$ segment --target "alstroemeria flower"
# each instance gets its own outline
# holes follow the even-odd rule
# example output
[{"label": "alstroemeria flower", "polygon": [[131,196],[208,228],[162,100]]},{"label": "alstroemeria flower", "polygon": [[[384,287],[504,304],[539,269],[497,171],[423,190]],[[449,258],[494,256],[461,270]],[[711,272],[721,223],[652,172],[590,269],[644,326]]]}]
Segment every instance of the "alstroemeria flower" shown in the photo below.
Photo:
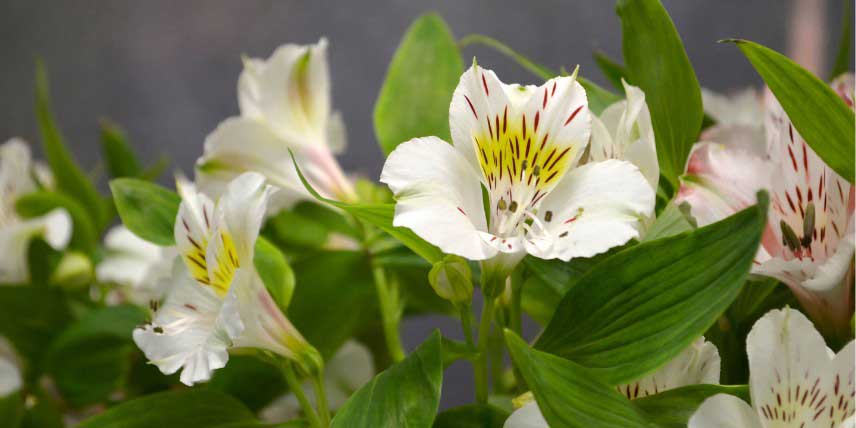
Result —
[{"label": "alstroemeria flower", "polygon": [[22,283],[29,280],[29,271],[27,261],[27,251],[31,240],[38,237],[43,239],[53,248],[59,250],[64,249],[70,240],[72,228],[71,219],[64,209],[56,209],[40,217],[25,219],[19,218],[14,207],[18,197],[40,190],[37,179],[40,174],[32,162],[30,150],[26,143],[19,139],[12,139],[0,146],[0,255],[0,284]]},{"label": "alstroemeria flower", "polygon": [[[716,346],[701,337],[666,364],[653,373],[631,383],[617,386],[616,390],[630,399],[635,399],[650,396],[668,390],[685,386],[699,384],[718,384],[720,377],[720,367],[721,361]],[[536,402],[532,400],[515,411],[504,424],[504,428],[549,428],[548,424],[541,413]]]},{"label": "alstroemeria flower", "polygon": [[11,345],[6,338],[0,336],[0,399],[14,393],[22,388],[23,382],[19,358]]},{"label": "alstroemeria flower", "polygon": [[836,355],[826,347],[824,340],[808,319],[798,311],[792,309],[772,310],[755,323],[747,338],[747,350],[749,361],[751,406],[735,396],[720,393],[705,400],[689,421],[689,428],[837,428],[854,426],[854,345],[852,341]]},{"label": "alstroemeria flower", "polygon": [[168,287],[172,284],[169,280],[173,261],[178,254],[174,247],[161,247],[144,240],[138,237],[124,226],[119,225],[113,228],[105,235],[104,242],[106,253],[103,259],[96,268],[96,277],[101,282],[112,283],[119,286],[118,292],[122,301],[128,301],[141,305],[146,305],[153,300],[160,300],[166,293]]},{"label": "alstroemeria flower", "polygon": [[[577,165],[589,142],[591,123],[585,91],[573,76],[554,78],[539,87],[503,84],[492,71],[473,65],[461,78],[450,106],[450,123],[453,145],[434,137],[418,138],[401,144],[388,156],[380,180],[388,185],[396,197],[394,225],[408,228],[445,252],[474,260],[497,259],[503,266],[512,266],[527,253],[546,259],[558,258],[564,260],[598,254],[638,236],[637,226],[641,218],[651,214],[654,204],[654,193],[637,167],[629,162],[614,160]],[[483,205],[482,188],[487,192],[487,206]]]},{"label": "alstroemeria flower", "polygon": [[[726,144],[700,143],[692,152],[677,200],[689,202],[700,225],[714,222],[754,203],[756,190],[768,189],[772,195],[767,229],[756,257],[752,272],[778,279],[790,287],[810,316],[825,333],[844,338],[849,331],[849,322],[853,312],[854,196],[852,185],[828,167],[797,132],[775,98],[769,96],[764,126],[767,140],[766,149],[743,145],[739,141]],[[838,78],[832,86],[852,108],[853,97],[853,74]]]},{"label": "alstroemeria flower", "polygon": [[704,130],[701,136],[701,141],[710,141],[733,144],[743,147],[749,147],[757,145],[762,148],[765,143],[763,126],[764,114],[763,96],[754,88],[747,88],[730,95],[722,95],[703,88],[702,95],[705,113],[715,121],[714,125]]},{"label": "alstroemeria flower", "polygon": [[653,190],[656,192],[659,180],[659,167],[656,150],[655,137],[648,108],[645,99],[645,93],[639,88],[629,84],[622,79],[625,91],[626,99],[615,103],[604,109],[600,117],[592,116],[592,131],[589,152],[589,161],[601,161],[609,159],[616,159],[629,161],[638,167]]},{"label": "alstroemeria flower", "polygon": [[272,203],[274,209],[283,208],[300,199],[312,199],[300,181],[293,165],[289,149],[293,151],[302,171],[314,188],[326,196],[342,200],[354,200],[355,195],[352,185],[344,175],[332,152],[343,147],[345,135],[342,119],[337,112],[331,112],[330,79],[326,54],[327,42],[322,38],[317,44],[304,46],[289,44],[280,47],[267,59],[246,59],[238,83],[239,116],[226,119],[206,138],[204,155],[197,161],[197,181],[203,191],[214,196],[219,196],[230,181],[243,172],[254,171],[262,174],[272,184],[284,190],[277,193]]},{"label": "alstroemeria flower", "polygon": [[[370,350],[358,342],[349,339],[325,364],[324,386],[330,411],[336,411],[344,404],[351,395],[375,376],[374,364]],[[283,423],[302,417],[301,405],[294,394],[290,393],[278,398],[261,410],[260,415],[263,421],[270,423]],[[305,394],[311,403],[315,405],[315,391],[311,388],[304,388]]]},{"label": "alstroemeria flower", "polygon": [[175,225],[176,246],[184,263],[176,263],[173,289],[151,323],[134,331],[134,340],[149,360],[165,374],[171,374],[183,367],[180,380],[187,385],[210,379],[213,370],[224,367],[228,359],[227,349],[235,347],[262,348],[311,367],[317,356],[299,333],[284,316],[264,286],[253,264],[253,250],[271,193],[262,176],[255,173],[244,173],[230,183],[225,193],[216,204],[204,194],[198,193],[190,183],[178,183],[182,199]]}]

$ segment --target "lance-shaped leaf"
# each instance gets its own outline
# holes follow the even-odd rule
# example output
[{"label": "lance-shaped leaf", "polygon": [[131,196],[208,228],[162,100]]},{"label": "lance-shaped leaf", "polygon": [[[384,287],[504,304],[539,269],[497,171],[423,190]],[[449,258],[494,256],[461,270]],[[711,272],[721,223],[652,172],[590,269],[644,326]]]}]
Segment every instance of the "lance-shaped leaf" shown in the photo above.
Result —
[{"label": "lance-shaped leaf", "polygon": [[853,2],[845,0],[843,8],[841,34],[840,34],[838,51],[834,65],[831,71],[830,79],[834,79],[839,75],[852,69],[850,58],[853,45]]},{"label": "lance-shaped leaf", "polygon": [[856,141],[854,112],[845,103],[827,84],[782,54],[753,42],[742,40],[730,40],[740,48],[781,104],[796,129],[814,151],[837,173],[852,183],[854,179],[854,162]]},{"label": "lance-shaped leaf", "polygon": [[177,194],[158,185],[143,180],[131,178],[121,178],[110,181],[110,186],[116,207],[124,225],[135,234],[141,238],[158,245],[165,246],[174,245],[174,225],[180,202],[180,198]]},{"label": "lance-shaped leaf", "polygon": [[81,423],[80,428],[221,428],[246,428],[263,426],[244,405],[232,397],[221,392],[203,389],[188,390],[160,393],[125,402]]},{"label": "lance-shaped leaf", "polygon": [[736,386],[711,385],[690,385],[634,400],[633,404],[648,416],[648,419],[656,423],[659,428],[685,428],[691,416],[707,398],[720,393],[734,395],[745,401],[750,401],[748,387],[744,385]]},{"label": "lance-shaped leaf", "polygon": [[620,252],[596,265],[571,288],[560,303],[555,314],[536,344],[537,348],[569,359],[591,369],[605,380],[613,384],[625,383],[642,376],[663,365],[705,332],[736,298],[748,274],[765,227],[768,198],[766,193],[758,193],[758,204],[714,224],[683,234],[643,243]]},{"label": "lance-shaped leaf", "polygon": [[446,140],[450,139],[448,120],[449,105],[463,68],[460,53],[449,28],[440,16],[435,14],[426,14],[417,19],[407,31],[390,65],[374,111],[374,125],[378,140],[385,154],[392,152],[397,145],[413,138],[434,135]]},{"label": "lance-shaped leaf", "polygon": [[318,200],[344,210],[358,219],[379,228],[402,243],[427,261],[433,264],[443,258],[443,254],[440,249],[424,240],[407,228],[393,226],[394,210],[394,204],[351,204],[337,201],[323,197],[309,184],[293,156],[292,157],[293,162],[302,183],[309,193]]},{"label": "lance-shaped leaf", "polygon": [[598,378],[589,370],[571,361],[543,352],[532,349],[513,332],[505,329],[505,336],[512,360],[533,393],[543,416],[552,428],[586,428],[590,427],[611,428],[624,428],[651,427],[642,413],[612,387]]},{"label": "lance-shaped leaf", "polygon": [[435,331],[423,344],[404,360],[388,368],[354,393],[337,413],[332,423],[332,428],[356,427],[391,428],[407,427],[414,428],[431,428],[438,410],[443,370],[441,339],[439,332]]},{"label": "lance-shaped leaf", "polygon": [[136,155],[127,140],[125,133],[119,126],[104,120],[101,124],[101,141],[102,149],[107,165],[109,173],[112,178],[131,177],[140,177],[143,172],[142,168]]},{"label": "lance-shaped leaf", "polygon": [[695,221],[691,216],[689,212],[689,206],[686,202],[680,205],[673,203],[669,203],[658,216],[648,229],[643,237],[643,241],[649,241],[693,230],[696,226]]},{"label": "lance-shaped leaf", "polygon": [[101,198],[94,185],[76,163],[71,153],[65,145],[61,134],[55,122],[50,103],[48,78],[42,62],[37,62],[36,73],[36,112],[42,139],[42,145],[45,156],[54,177],[58,190],[77,200],[88,212],[93,222],[99,230],[107,224],[107,211]]},{"label": "lance-shaped leaf", "polygon": [[595,51],[593,57],[596,63],[607,80],[619,91],[624,91],[622,79],[627,80],[627,72],[623,65],[619,64],[602,51]]},{"label": "lance-shaped leaf", "polygon": [[490,405],[485,405],[471,404],[450,409],[440,413],[434,423],[433,428],[502,428],[505,421],[509,416],[509,412]]},{"label": "lance-shaped leaf", "polygon": [[255,243],[253,264],[267,289],[281,310],[285,313],[291,300],[295,285],[295,278],[294,273],[285,257],[279,249],[269,241],[263,237],[259,237]]},{"label": "lance-shaped leaf", "polygon": [[700,86],[680,38],[668,14],[659,0],[620,0],[616,9],[622,23],[622,44],[625,67],[630,81],[645,92],[655,134],[660,171],[673,185],[677,185],[677,177],[682,173],[692,145],[696,142],[703,118],[703,112]]}]

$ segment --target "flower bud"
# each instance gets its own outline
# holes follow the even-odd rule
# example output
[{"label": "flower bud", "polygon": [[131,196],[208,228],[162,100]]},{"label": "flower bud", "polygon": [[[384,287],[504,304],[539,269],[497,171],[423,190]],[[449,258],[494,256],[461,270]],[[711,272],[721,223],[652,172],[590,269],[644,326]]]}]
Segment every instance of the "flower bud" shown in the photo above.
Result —
[{"label": "flower bud", "polygon": [[473,287],[471,276],[471,270],[467,261],[459,256],[448,255],[434,265],[429,273],[429,281],[432,287],[440,297],[454,303],[459,303],[468,302],[472,299]]}]

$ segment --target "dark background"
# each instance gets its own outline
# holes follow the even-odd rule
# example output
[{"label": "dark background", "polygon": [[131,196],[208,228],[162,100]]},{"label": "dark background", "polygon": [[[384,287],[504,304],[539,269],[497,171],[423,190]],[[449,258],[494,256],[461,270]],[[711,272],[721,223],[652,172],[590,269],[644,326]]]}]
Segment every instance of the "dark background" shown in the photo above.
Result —
[{"label": "dark background", "polygon": [[[237,1],[186,0],[100,1],[3,0],[0,9],[0,99],[4,104],[0,118],[0,142],[14,135],[38,142],[33,109],[33,59],[42,56],[50,72],[53,101],[59,124],[78,159],[89,169],[99,169],[98,118],[108,118],[123,126],[147,163],[166,153],[173,161],[172,167],[192,174],[192,164],[201,153],[203,138],[222,120],[237,113],[236,84],[241,65],[240,55],[267,57],[280,43],[313,43],[323,36],[328,37],[333,89],[333,107],[342,111],[348,128],[348,149],[340,159],[346,169],[376,179],[383,160],[374,138],[371,113],[388,64],[405,29],[415,17],[426,11],[438,11],[448,22],[457,38],[477,32],[502,40],[534,60],[557,69],[580,64],[583,75],[605,84],[590,54],[597,48],[618,59],[621,53],[620,25],[612,1],[554,0],[532,1],[408,1],[404,0],[280,1],[245,0]],[[792,0],[663,0],[684,42],[702,86],[720,91],[761,84],[758,76],[735,47],[715,43],[719,39],[737,37],[753,40],[779,51],[786,51]],[[481,65],[495,70],[505,82],[537,83],[537,79],[507,59],[481,46],[464,49],[465,64],[475,55]],[[469,402],[472,397],[472,379],[468,366],[459,363],[447,372],[442,407]],[[456,321],[430,318],[409,320],[403,333],[406,347],[411,350],[438,325],[450,336],[461,336]],[[841,23],[842,0],[827,0],[824,25],[826,70],[834,57]]]}]

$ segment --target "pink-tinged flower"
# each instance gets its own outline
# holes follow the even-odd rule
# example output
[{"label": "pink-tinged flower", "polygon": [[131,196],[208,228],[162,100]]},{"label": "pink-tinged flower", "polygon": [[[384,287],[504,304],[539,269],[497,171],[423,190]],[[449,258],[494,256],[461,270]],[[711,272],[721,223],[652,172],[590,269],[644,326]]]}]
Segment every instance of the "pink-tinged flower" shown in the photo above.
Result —
[{"label": "pink-tinged flower", "polygon": [[204,155],[197,161],[197,182],[202,190],[213,196],[221,196],[229,182],[245,171],[254,171],[264,175],[268,182],[280,189],[271,202],[273,211],[286,207],[298,200],[312,199],[298,178],[289,150],[293,152],[302,171],[314,188],[326,196],[342,200],[352,200],[356,198],[351,182],[346,178],[333,154],[343,149],[345,142],[345,130],[341,115],[331,109],[330,79],[327,58],[327,40],[322,39],[315,45],[286,44],[280,47],[267,59],[246,58],[238,83],[239,116],[226,119],[206,138]]},{"label": "pink-tinged flower", "polygon": [[[677,201],[688,201],[700,225],[714,222],[754,203],[756,190],[767,189],[771,195],[771,206],[766,230],[752,272],[778,279],[790,287],[810,316],[824,332],[833,336],[844,337],[849,330],[849,321],[853,313],[854,193],[850,183],[827,166],[798,133],[775,98],[768,96],[765,124],[766,146],[761,148],[756,142],[743,139],[714,143],[706,142],[697,144],[690,156]],[[832,86],[852,108],[853,92],[853,74],[837,78]]]},{"label": "pink-tinged flower", "polygon": [[[585,92],[574,76],[554,78],[538,87],[503,84],[492,71],[473,65],[461,78],[450,105],[451,145],[435,137],[417,138],[401,144],[388,156],[380,180],[389,186],[396,198],[394,225],[408,228],[445,252],[474,260],[491,260],[490,266],[500,276],[527,253],[540,258],[566,260],[598,254],[638,236],[639,221],[653,212],[654,193],[642,173],[632,163],[613,159],[578,165],[591,136],[591,120]],[[482,190],[487,194],[487,206],[483,204]]]},{"label": "pink-tinged flower", "polygon": [[228,360],[228,349],[235,347],[260,348],[293,360],[310,370],[320,367],[320,357],[282,313],[265,287],[253,265],[254,247],[271,192],[260,174],[246,172],[230,183],[224,195],[215,203],[188,183],[178,183],[182,199],[175,225],[176,246],[183,262],[179,261],[174,268],[172,290],[150,324],[134,330],[134,340],[149,360],[165,374],[172,374],[182,368],[181,381],[189,385],[209,379],[214,370],[224,367]]},{"label": "pink-tinged flower", "polygon": [[705,400],[689,421],[689,428],[854,428],[854,341],[849,342],[837,355],[827,348],[823,338],[803,314],[793,309],[772,310],[755,323],[747,338],[746,347],[749,361],[751,406],[733,395],[718,394]]}]

